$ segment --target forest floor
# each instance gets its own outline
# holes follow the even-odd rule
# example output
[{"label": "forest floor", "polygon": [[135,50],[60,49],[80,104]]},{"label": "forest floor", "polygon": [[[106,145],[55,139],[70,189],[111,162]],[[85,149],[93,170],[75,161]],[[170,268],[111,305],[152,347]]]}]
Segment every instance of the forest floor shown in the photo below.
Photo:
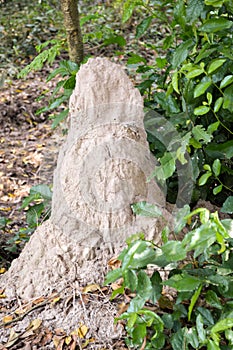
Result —
[{"label": "forest floor", "polygon": [[[26,212],[20,209],[23,198],[29,195],[30,188],[35,185],[44,183],[48,185],[52,184],[53,171],[56,163],[56,155],[58,151],[58,144],[61,144],[63,136],[58,128],[55,133],[51,129],[51,121],[47,119],[45,115],[36,115],[36,111],[42,105],[36,100],[45,87],[45,72],[41,72],[32,74],[25,80],[14,79],[10,83],[6,83],[1,89],[0,104],[0,176],[1,180],[0,187],[0,202],[1,232],[0,240],[1,244],[0,253],[3,267],[7,267],[13,258],[17,257],[21,249],[22,242],[19,237],[20,229],[27,227],[26,220]],[[16,244],[8,243],[8,241],[12,242],[12,237],[16,237]],[[55,83],[49,83],[48,88],[52,89]],[[7,221],[3,222],[4,217]]]}]

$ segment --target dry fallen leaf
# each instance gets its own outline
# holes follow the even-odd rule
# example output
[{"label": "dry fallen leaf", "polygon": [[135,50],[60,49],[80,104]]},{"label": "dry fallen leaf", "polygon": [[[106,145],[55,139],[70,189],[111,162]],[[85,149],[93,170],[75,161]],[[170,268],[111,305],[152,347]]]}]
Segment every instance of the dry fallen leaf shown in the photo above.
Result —
[{"label": "dry fallen leaf", "polygon": [[29,325],[26,330],[32,329],[33,331],[39,328],[42,323],[42,320],[40,319],[34,319],[34,321],[33,319]]},{"label": "dry fallen leaf", "polygon": [[164,295],[163,295],[159,298],[158,303],[160,308],[162,309],[166,309],[173,310],[174,301],[170,300],[170,298],[168,296]]},{"label": "dry fallen leaf", "polygon": [[53,338],[53,342],[55,346],[56,350],[61,350],[63,349],[63,345],[65,341],[65,336],[56,336],[56,334]]},{"label": "dry fallen leaf", "polygon": [[9,348],[16,343],[20,336],[20,334],[15,332],[14,329],[11,329],[10,334],[8,341],[5,345],[6,348]]},{"label": "dry fallen leaf", "polygon": [[71,336],[67,336],[65,339],[66,346],[67,345],[69,345],[71,343],[72,339],[72,337]]},{"label": "dry fallen leaf", "polygon": [[59,296],[57,297],[56,297],[51,301],[51,305],[53,305],[57,303],[59,300],[60,302],[61,297]]},{"label": "dry fallen leaf", "polygon": [[83,339],[87,333],[88,331],[88,327],[84,325],[81,325],[80,327],[71,332],[71,335],[76,335],[81,339]]},{"label": "dry fallen leaf", "polygon": [[13,315],[7,315],[5,316],[4,316],[2,320],[4,322],[2,323],[7,323],[12,321],[13,319]]},{"label": "dry fallen leaf", "polygon": [[121,267],[121,261],[116,257],[111,258],[108,262],[108,265],[113,269],[115,269]]},{"label": "dry fallen leaf", "polygon": [[82,291],[83,293],[94,292],[98,290],[100,291],[101,289],[99,285],[97,284],[92,284],[85,286]]},{"label": "dry fallen leaf", "polygon": [[123,302],[119,304],[118,307],[118,314],[120,315],[124,313],[126,311],[127,311],[129,304],[126,304]]}]

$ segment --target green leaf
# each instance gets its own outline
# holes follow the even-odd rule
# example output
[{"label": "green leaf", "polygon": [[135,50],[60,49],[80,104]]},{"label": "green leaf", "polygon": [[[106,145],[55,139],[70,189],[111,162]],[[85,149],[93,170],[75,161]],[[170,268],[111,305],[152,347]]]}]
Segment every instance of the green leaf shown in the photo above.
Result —
[{"label": "green leaf", "polygon": [[136,297],[132,299],[128,308],[127,313],[135,312],[139,312],[137,311],[141,310],[145,303],[145,299],[138,295]]},{"label": "green leaf", "polygon": [[218,322],[212,327],[210,332],[212,333],[210,334],[226,331],[224,330],[231,329],[233,326],[233,318],[227,318],[223,319]]},{"label": "green leaf", "polygon": [[212,168],[213,172],[216,177],[219,176],[219,175],[221,171],[221,163],[219,159],[215,159],[213,163]]},{"label": "green leaf", "polygon": [[200,96],[205,93],[208,88],[212,85],[212,81],[209,79],[206,81],[201,82],[198,84],[197,85],[194,90],[194,98],[196,98]]},{"label": "green leaf", "polygon": [[204,140],[205,143],[209,143],[211,141],[212,137],[213,136],[209,134],[209,133],[205,131],[204,127],[201,125],[196,125],[196,126],[192,128],[192,133],[195,138],[197,141]]},{"label": "green leaf", "polygon": [[229,339],[229,345],[231,345],[232,347],[233,343],[233,331],[231,330],[226,330],[225,332],[225,336],[228,341]]},{"label": "green leaf", "polygon": [[130,314],[128,320],[127,325],[127,329],[133,329],[134,326],[137,320],[137,313],[134,312]]},{"label": "green leaf", "polygon": [[174,333],[171,337],[171,341],[172,349],[175,350],[187,350],[189,349],[188,346],[186,339],[186,336],[188,332],[188,330],[185,326],[185,328],[180,329]]},{"label": "green leaf", "polygon": [[206,332],[204,328],[203,320],[201,315],[199,314],[196,319],[196,327],[198,335],[199,338],[201,342],[204,342],[206,339]]},{"label": "green leaf", "polygon": [[194,114],[197,115],[202,115],[206,114],[210,111],[210,107],[206,106],[200,106],[194,109]]},{"label": "green leaf", "polygon": [[25,198],[24,199],[20,208],[20,209],[24,209],[25,208],[32,202],[38,199],[41,199],[42,198],[40,194],[38,193],[33,193],[35,194],[31,194]]},{"label": "green leaf", "polygon": [[31,195],[34,195],[39,194],[43,199],[47,200],[51,200],[52,198],[52,193],[50,187],[44,184],[39,184],[41,185],[38,185],[31,187],[30,192]]},{"label": "green leaf", "polygon": [[144,323],[140,323],[142,324],[137,324],[137,325],[134,329],[132,333],[133,341],[135,344],[139,344],[142,345],[144,339],[147,333],[146,324]]},{"label": "green leaf", "polygon": [[72,89],[72,91],[75,87],[76,80],[76,76],[74,75],[73,74],[70,78],[65,81],[64,86],[63,84],[64,89]]},{"label": "green leaf", "polygon": [[132,53],[130,53],[130,56],[127,61],[127,65],[135,64],[140,63],[142,62],[146,64],[146,59],[143,57],[139,55]]},{"label": "green leaf", "polygon": [[151,297],[151,301],[155,304],[160,297],[161,297],[162,289],[162,283],[161,285],[162,279],[158,271],[154,271],[152,276],[151,278],[152,290]]},{"label": "green leaf", "polygon": [[220,124],[220,122],[218,121],[216,122],[215,122],[209,125],[207,129],[207,133],[212,135],[214,131],[216,131],[218,128]]},{"label": "green leaf", "polygon": [[127,22],[132,15],[134,10],[136,6],[143,4],[143,2],[141,1],[136,1],[128,0],[124,2],[122,18],[122,22],[124,23]]},{"label": "green leaf", "polygon": [[162,180],[164,180],[170,177],[174,172],[176,167],[175,162],[175,160],[173,156],[170,152],[165,152],[163,156],[160,160],[161,166],[162,166],[163,174]]},{"label": "green leaf", "polygon": [[211,105],[213,97],[211,93],[209,92],[207,92],[207,97],[208,105]]},{"label": "green leaf", "polygon": [[122,260],[122,267],[123,273],[126,269],[130,268],[133,269],[137,269],[145,267],[149,264],[154,262],[155,256],[155,252],[150,242],[145,241],[137,241],[135,242],[131,243],[128,249],[125,253]]},{"label": "green leaf", "polygon": [[46,82],[48,82],[54,78],[55,76],[59,75],[64,76],[69,74],[69,72],[66,68],[62,67],[60,67],[56,69],[50,73],[46,80]]},{"label": "green leaf", "polygon": [[106,277],[105,278],[104,285],[109,284],[116,281],[118,279],[122,277],[122,269],[120,268],[118,268],[108,272]]},{"label": "green leaf", "polygon": [[223,5],[224,1],[225,0],[205,0],[205,4],[211,6],[217,7],[221,7]]},{"label": "green leaf", "polygon": [[4,217],[0,217],[0,229],[3,229],[3,231],[9,222],[10,224],[10,220]]},{"label": "green leaf", "polygon": [[50,119],[53,119],[53,124],[52,122],[51,128],[54,129],[63,121],[64,121],[66,117],[67,117],[69,113],[69,109],[65,109],[65,110],[61,112],[57,115],[50,116],[49,120]]},{"label": "green leaf", "polygon": [[135,215],[137,215],[149,217],[157,217],[162,215],[162,213],[159,207],[153,204],[148,203],[144,201],[136,203],[135,203],[131,205],[132,210]]},{"label": "green leaf", "polygon": [[223,186],[221,184],[219,185],[213,189],[213,194],[216,195],[222,191]]},{"label": "green leaf", "polygon": [[215,321],[209,309],[208,309],[204,307],[197,307],[197,312],[201,315],[202,319],[202,320],[204,324],[205,325],[209,327],[209,326],[213,326],[215,323]]},{"label": "green leaf", "polygon": [[180,94],[179,90],[178,79],[178,73],[179,72],[175,71],[172,76],[172,86],[175,91],[179,94]]},{"label": "green leaf", "polygon": [[220,310],[222,309],[222,305],[217,295],[214,291],[210,290],[209,289],[206,293],[205,298],[207,303],[212,307],[216,308]]},{"label": "green leaf", "polygon": [[41,215],[45,208],[43,203],[39,203],[41,204],[33,205],[31,208],[30,206],[26,214],[26,220],[29,226],[32,227],[37,227],[39,224],[39,219]]},{"label": "green leaf", "polygon": [[168,262],[172,262],[182,260],[186,258],[186,251],[183,247],[181,242],[177,241],[169,241],[160,247],[165,257]]},{"label": "green leaf", "polygon": [[209,164],[204,164],[203,167],[204,170],[211,171],[211,168]]},{"label": "green leaf", "polygon": [[220,143],[218,144],[213,142],[205,148],[205,150],[208,155],[209,156],[214,159],[218,158],[221,159],[226,159],[224,158],[231,159],[233,156],[233,140],[229,140],[231,141],[227,141],[224,143]]},{"label": "green leaf", "polygon": [[225,18],[221,17],[219,18],[217,18],[207,19],[201,27],[199,28],[200,30],[201,31],[209,33],[213,33],[231,28],[233,23],[233,22]]},{"label": "green leaf", "polygon": [[194,69],[190,71],[186,74],[185,73],[186,78],[191,79],[200,75],[203,73],[203,69],[199,68],[195,68],[197,69]]},{"label": "green leaf", "polygon": [[50,110],[58,107],[64,102],[68,99],[68,96],[63,95],[59,97],[53,101],[49,107]]},{"label": "green leaf", "polygon": [[212,172],[207,172],[201,176],[198,181],[198,185],[201,186],[205,185],[206,184],[208,179],[212,176]]},{"label": "green leaf", "polygon": [[207,73],[210,74],[216,70],[223,65],[226,61],[226,59],[215,59],[217,60],[213,60],[210,64],[207,70]]},{"label": "green leaf", "polygon": [[191,23],[195,22],[197,18],[201,15],[204,9],[204,4],[202,0],[190,0],[187,2],[186,11],[186,19],[187,23]]},{"label": "green leaf", "polygon": [[125,289],[123,285],[122,286],[114,290],[113,291],[110,297],[110,300],[114,300],[116,296],[124,294]]},{"label": "green leaf", "polygon": [[190,209],[189,205],[186,204],[181,208],[178,209],[175,216],[174,229],[174,231],[177,235],[186,225],[187,221],[186,216],[190,213]]},{"label": "green leaf", "polygon": [[210,212],[207,210],[200,212],[200,222],[203,224],[207,223],[209,219],[210,215]]},{"label": "green leaf", "polygon": [[187,342],[191,345],[193,349],[198,349],[199,343],[197,332],[195,327],[193,327],[189,329],[186,335]]},{"label": "green leaf", "polygon": [[133,293],[136,289],[138,285],[138,278],[136,273],[135,270],[129,269],[131,270],[126,270],[123,275],[124,279],[125,287],[129,288]]},{"label": "green leaf", "polygon": [[136,27],[136,36],[135,36],[137,39],[141,37],[149,27],[151,23],[153,17],[151,16],[147,17]]},{"label": "green leaf", "polygon": [[195,291],[191,299],[190,304],[188,310],[188,321],[192,320],[191,319],[191,315],[194,307],[198,299],[202,289],[202,285],[199,285],[198,289]]},{"label": "green leaf", "polygon": [[216,101],[214,107],[214,112],[217,113],[221,107],[223,102],[223,97],[219,97]]},{"label": "green leaf", "polygon": [[216,224],[215,226],[212,222],[208,221],[207,223],[201,225],[201,226],[194,230],[189,232],[184,238],[182,242],[184,246],[187,246],[188,251],[193,250],[195,250],[194,255],[196,257],[202,253],[210,246],[216,241],[216,237],[214,233],[216,229]]},{"label": "green leaf", "polygon": [[195,277],[191,276],[186,273],[182,273],[184,274],[178,274],[174,275],[168,279],[169,280],[163,282],[164,285],[167,285],[175,289],[180,292],[191,291],[199,287],[200,283],[201,283],[199,279]]},{"label": "green leaf", "polygon": [[233,93],[233,84],[229,86],[224,90],[224,96],[223,107],[224,109],[228,109],[231,112],[233,112],[233,97],[232,99]]},{"label": "green leaf", "polygon": [[146,301],[146,300],[150,299],[152,292],[152,286],[150,278],[148,276],[145,271],[141,270],[138,273],[138,278],[137,295],[138,295],[143,299]]},{"label": "green leaf", "polygon": [[112,44],[116,44],[120,46],[121,47],[125,46],[126,45],[126,41],[123,36],[119,35],[113,35],[108,38],[104,40],[103,45],[107,46]]},{"label": "green leaf", "polygon": [[229,196],[225,201],[223,204],[222,209],[221,207],[221,212],[231,214],[233,214],[233,196]]},{"label": "green leaf", "polygon": [[208,338],[207,346],[207,350],[221,350],[221,349],[213,340],[209,339]]},{"label": "green leaf", "polygon": [[222,81],[221,80],[220,87],[221,89],[224,88],[229,85],[233,82],[233,75],[227,75],[227,77],[226,75]]},{"label": "green leaf", "polygon": [[156,59],[156,63],[158,67],[158,68],[162,69],[163,68],[167,65],[167,60],[168,59],[164,58],[157,57]]},{"label": "green leaf", "polygon": [[173,54],[172,61],[172,65],[175,70],[180,64],[184,62],[188,55],[190,50],[195,46],[194,41],[191,39],[188,40],[182,43],[178,46]]}]

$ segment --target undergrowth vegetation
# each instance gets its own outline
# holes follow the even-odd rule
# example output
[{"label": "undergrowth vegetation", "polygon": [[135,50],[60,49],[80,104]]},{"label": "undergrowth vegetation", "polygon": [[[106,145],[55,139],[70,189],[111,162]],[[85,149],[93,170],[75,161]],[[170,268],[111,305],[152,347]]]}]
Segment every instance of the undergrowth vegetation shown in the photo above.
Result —
[{"label": "undergrowth vegetation", "polygon": [[[81,24],[87,49],[86,61],[94,52],[101,53],[108,47],[118,61],[123,61],[144,98],[146,115],[145,124],[151,151],[159,162],[152,175],[163,185],[167,185],[167,202],[176,203],[179,184],[179,168],[190,165],[190,203],[185,202],[186,197],[181,198],[173,232],[164,226],[161,247],[147,241],[139,233],[127,241],[128,246],[120,255],[121,267],[110,272],[105,281],[110,284],[122,277],[124,282],[111,294],[114,299],[119,294],[134,294],[127,310],[117,320],[125,320],[127,334],[126,343],[129,348],[140,349],[192,349],[225,350],[233,348],[233,303],[232,299],[233,281],[233,242],[232,219],[220,220],[217,212],[211,213],[206,209],[201,208],[189,211],[201,198],[220,207],[222,212],[231,215],[233,211],[232,165],[233,153],[232,127],[233,119],[233,53],[232,43],[233,23],[233,0],[191,0],[125,1],[115,0],[104,5],[81,6]],[[38,112],[51,111],[53,129],[65,120],[68,113],[67,102],[75,86],[75,76],[79,68],[76,63],[61,59],[46,81],[60,77],[48,105],[42,107]],[[46,63],[52,64],[66,47],[64,33],[60,36],[36,44],[38,56],[20,72],[20,77],[24,77],[32,70],[42,68]],[[50,188],[42,186],[32,189],[29,197],[24,200],[22,207],[28,209],[29,227],[32,233],[51,200]],[[158,210],[150,204],[135,203],[132,208],[137,214],[149,216],[158,215]],[[170,127],[164,129],[162,140],[154,130],[160,120],[167,121]],[[180,235],[186,225],[189,231],[182,239]],[[4,228],[8,221],[2,219],[0,225]],[[58,107],[64,108],[58,113],[52,113]]]},{"label": "undergrowth vegetation", "polygon": [[[110,284],[123,277],[123,282],[119,283],[119,287],[112,292],[112,300],[120,294],[133,295],[126,312],[122,313],[115,321],[126,320],[127,337],[125,341],[129,348],[138,349],[163,349],[185,350],[192,349],[206,349],[210,350],[229,349],[233,347],[233,303],[232,299],[233,277],[233,224],[231,219],[219,220],[217,212],[211,214],[206,208],[199,208],[190,213],[190,209],[186,204],[180,211],[174,219],[174,231],[164,230],[163,235],[163,243],[158,246],[151,242],[145,240],[142,234],[136,235],[127,240],[128,247],[124,249],[118,258],[121,262],[121,267],[108,272],[105,283]],[[153,211],[157,214],[157,208],[143,203],[138,203],[132,206],[137,214],[153,216]],[[188,222],[191,230],[181,239],[177,237]],[[169,239],[169,234],[173,234],[173,239]],[[198,225],[197,214],[200,220]]]}]

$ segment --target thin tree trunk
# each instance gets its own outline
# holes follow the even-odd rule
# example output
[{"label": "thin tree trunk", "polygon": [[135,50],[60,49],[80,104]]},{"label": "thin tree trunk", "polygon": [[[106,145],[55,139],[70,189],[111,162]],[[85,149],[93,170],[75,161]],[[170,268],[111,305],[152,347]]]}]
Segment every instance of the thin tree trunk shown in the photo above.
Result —
[{"label": "thin tree trunk", "polygon": [[81,63],[84,57],[84,49],[83,45],[81,29],[80,25],[78,7],[77,5],[78,1],[76,0],[60,0],[62,12],[63,12],[64,19],[64,23],[66,30],[67,36],[67,40],[70,60],[79,64]]}]

